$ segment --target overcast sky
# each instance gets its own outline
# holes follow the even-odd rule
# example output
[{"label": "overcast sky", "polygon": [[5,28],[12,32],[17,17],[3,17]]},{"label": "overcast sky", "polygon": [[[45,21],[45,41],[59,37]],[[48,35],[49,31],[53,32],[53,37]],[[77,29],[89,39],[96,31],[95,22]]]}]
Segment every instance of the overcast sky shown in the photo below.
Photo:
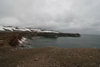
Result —
[{"label": "overcast sky", "polygon": [[0,25],[6,25],[23,26],[21,27],[26,26],[32,26],[38,28],[46,28],[48,29],[61,31],[66,32],[74,32],[85,33],[100,34],[100,0],[0,0]]}]

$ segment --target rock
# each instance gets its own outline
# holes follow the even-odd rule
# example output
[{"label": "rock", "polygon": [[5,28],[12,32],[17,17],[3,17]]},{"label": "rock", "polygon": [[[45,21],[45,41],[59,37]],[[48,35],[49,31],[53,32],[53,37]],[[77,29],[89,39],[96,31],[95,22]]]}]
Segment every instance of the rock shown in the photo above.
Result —
[{"label": "rock", "polygon": [[7,45],[14,46],[15,46],[15,47],[19,45],[19,41],[17,40],[21,40],[22,36],[19,34],[11,33],[13,34],[8,35],[4,41],[3,40],[2,45],[6,45],[7,47]]},{"label": "rock", "polygon": [[39,58],[35,58],[34,61],[39,61]]}]

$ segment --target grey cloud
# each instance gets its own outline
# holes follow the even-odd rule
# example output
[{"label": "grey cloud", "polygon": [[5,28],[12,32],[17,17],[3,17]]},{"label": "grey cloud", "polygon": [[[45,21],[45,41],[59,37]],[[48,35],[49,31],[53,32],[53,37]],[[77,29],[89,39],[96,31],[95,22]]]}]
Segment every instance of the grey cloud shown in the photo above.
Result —
[{"label": "grey cloud", "polygon": [[0,25],[12,25],[17,26],[15,25],[20,26],[32,26],[38,28],[38,27],[40,28],[44,28],[60,31],[67,32],[71,32],[88,33],[100,33],[99,28],[100,30],[100,12],[99,14],[100,10],[100,0],[95,0],[97,1],[93,0],[0,0]]}]

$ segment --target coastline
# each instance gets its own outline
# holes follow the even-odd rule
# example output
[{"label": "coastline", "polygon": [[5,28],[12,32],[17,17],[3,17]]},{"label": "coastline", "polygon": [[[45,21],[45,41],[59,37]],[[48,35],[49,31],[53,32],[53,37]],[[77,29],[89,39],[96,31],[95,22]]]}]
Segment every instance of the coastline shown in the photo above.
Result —
[{"label": "coastline", "polygon": [[[12,33],[6,34],[8,35],[2,37],[1,35],[1,38],[0,39],[3,39],[2,43],[0,45],[1,45],[0,48],[0,66],[3,67],[99,67],[100,65],[100,49],[94,48],[64,48],[52,47],[36,48],[28,48],[22,49],[18,48],[19,45],[27,39],[23,38],[23,35],[18,33],[14,34],[16,33]],[[3,35],[5,34],[1,34]]]}]

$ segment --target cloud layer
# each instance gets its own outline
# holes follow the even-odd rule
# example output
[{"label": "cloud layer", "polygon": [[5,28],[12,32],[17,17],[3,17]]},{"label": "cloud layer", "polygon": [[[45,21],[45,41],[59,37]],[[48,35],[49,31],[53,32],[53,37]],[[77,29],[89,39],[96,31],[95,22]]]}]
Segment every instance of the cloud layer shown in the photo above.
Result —
[{"label": "cloud layer", "polygon": [[0,0],[0,25],[6,25],[23,26],[31,26],[39,28],[45,28],[55,30],[66,32],[72,32],[89,33],[94,33],[99,34],[100,32],[100,12],[99,14],[100,10],[100,0],[95,0],[97,1],[93,0]]}]

